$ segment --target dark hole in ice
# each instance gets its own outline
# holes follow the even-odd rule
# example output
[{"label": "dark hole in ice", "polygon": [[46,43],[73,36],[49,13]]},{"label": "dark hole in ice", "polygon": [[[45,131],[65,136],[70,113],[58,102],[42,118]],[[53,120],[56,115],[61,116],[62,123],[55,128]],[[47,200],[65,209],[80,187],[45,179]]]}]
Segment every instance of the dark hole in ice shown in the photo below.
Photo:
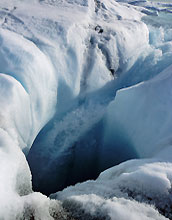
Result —
[{"label": "dark hole in ice", "polygon": [[111,68],[110,67],[110,71],[113,77],[115,74],[115,70]]},{"label": "dark hole in ice", "polygon": [[99,25],[98,24],[95,28],[95,32],[96,31],[99,33],[103,33],[103,30],[101,26]]},{"label": "dark hole in ice", "polygon": [[71,146],[69,146],[66,150],[62,150],[63,144],[67,139],[69,137],[62,132],[56,136],[56,138],[52,140],[49,132],[53,126],[52,122],[48,123],[45,127],[39,134],[34,142],[32,147],[28,155],[27,159],[31,169],[32,174],[33,190],[41,192],[46,195],[62,190],[68,186],[91,179],[96,179],[101,172],[108,168],[118,164],[129,159],[138,158],[137,154],[130,143],[127,138],[123,137],[116,137],[116,142],[113,140],[107,147],[103,140],[104,124],[103,126],[103,119],[88,131],[81,137]]}]

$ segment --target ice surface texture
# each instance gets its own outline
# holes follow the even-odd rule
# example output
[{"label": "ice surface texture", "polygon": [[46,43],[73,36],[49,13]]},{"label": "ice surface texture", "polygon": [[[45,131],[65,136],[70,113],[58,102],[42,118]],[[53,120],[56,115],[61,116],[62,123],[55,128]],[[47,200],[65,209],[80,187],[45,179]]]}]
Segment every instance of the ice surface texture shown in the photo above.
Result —
[{"label": "ice surface texture", "polygon": [[[171,113],[172,45],[171,4],[146,1],[119,0],[121,1],[105,0],[101,1],[97,0],[34,0],[30,1],[10,0],[1,0],[0,7],[0,147],[0,219],[10,220],[19,219],[65,219],[69,216],[76,219],[167,219],[163,216],[171,218],[171,189],[172,173],[171,162]],[[48,195],[72,184],[92,178],[96,178],[101,171],[132,158],[149,158],[128,161],[103,172],[96,181],[89,181],[66,189],[51,196],[57,200],[51,200],[41,194],[32,192],[32,179],[34,189],[41,191]]]}]

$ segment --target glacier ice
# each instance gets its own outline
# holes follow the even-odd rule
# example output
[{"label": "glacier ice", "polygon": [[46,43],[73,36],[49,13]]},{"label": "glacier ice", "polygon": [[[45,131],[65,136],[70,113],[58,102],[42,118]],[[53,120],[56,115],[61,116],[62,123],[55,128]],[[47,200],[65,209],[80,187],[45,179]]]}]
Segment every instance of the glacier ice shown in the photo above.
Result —
[{"label": "glacier ice", "polygon": [[170,145],[171,139],[171,110],[172,101],[170,93],[171,95],[172,65],[162,72],[157,76],[147,82],[143,82],[134,86],[124,89],[118,91],[114,101],[110,103],[107,109],[106,123],[107,129],[105,133],[105,141],[111,143],[112,141],[115,145],[115,141],[119,141],[115,139],[119,138],[128,137],[128,141],[131,143],[138,153],[140,157],[151,157],[161,150]]},{"label": "glacier ice", "polygon": [[[130,219],[164,219],[171,218],[171,136],[170,132],[171,128],[171,68],[172,47],[171,4],[166,2],[162,3],[156,1],[108,0],[56,0],[35,0],[29,1],[11,0],[7,1],[1,0],[0,7],[0,146],[0,219],[66,219],[71,217],[82,219]],[[79,182],[95,178],[84,183],[69,187],[60,192],[56,192],[67,186]],[[48,195],[54,192],[50,199],[40,193],[33,192],[32,185],[34,189]],[[126,162],[121,162],[136,158]]]},{"label": "glacier ice", "polygon": [[[2,92],[2,97],[4,100],[3,106],[9,110],[3,112],[7,115],[5,121],[13,124],[2,127],[6,130],[14,130],[13,132],[17,137],[13,139],[17,139],[21,148],[25,148],[25,152],[30,147],[35,136],[51,117],[54,112],[55,103],[56,99],[56,85],[51,63],[49,61],[46,57],[34,44],[23,37],[19,35],[8,30],[4,30],[2,29],[0,33],[0,45],[1,43],[0,54],[1,59],[0,63],[1,73],[5,73],[1,77],[3,82],[1,84]],[[6,90],[8,91],[7,98],[9,95],[9,99],[10,105],[4,97]],[[23,112],[22,105],[26,107]],[[39,74],[35,74],[36,71]],[[41,84],[43,86],[38,86]],[[46,112],[49,111],[49,114]]]}]

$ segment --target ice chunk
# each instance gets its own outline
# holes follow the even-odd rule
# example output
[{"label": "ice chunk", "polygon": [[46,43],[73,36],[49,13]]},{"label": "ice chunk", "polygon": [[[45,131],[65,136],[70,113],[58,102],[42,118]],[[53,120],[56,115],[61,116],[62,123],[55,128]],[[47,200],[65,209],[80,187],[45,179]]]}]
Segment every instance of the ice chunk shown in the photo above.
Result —
[{"label": "ice chunk", "polygon": [[[110,217],[110,219],[114,219],[117,214],[119,219],[130,219],[130,217],[126,214],[132,210],[132,215],[131,219],[135,218],[152,219],[167,219],[158,213],[159,212],[169,218],[171,217],[171,213],[170,209],[171,203],[171,175],[172,177],[171,168],[171,163],[167,164],[162,158],[160,163],[157,159],[142,160],[132,160],[121,164],[105,171],[100,175],[96,181],[89,181],[69,187],[61,192],[51,195],[51,197],[61,200],[64,207],[76,217],[83,217],[83,219],[89,216],[92,219],[97,218],[101,219]],[[125,205],[125,211],[121,208]],[[155,212],[155,206],[159,210]]]},{"label": "ice chunk", "polygon": [[148,157],[152,156],[157,152],[166,147],[171,140],[171,134],[172,124],[170,119],[172,118],[171,111],[172,102],[171,97],[172,69],[172,65],[152,80],[137,85],[130,88],[125,89],[118,91],[115,100],[109,105],[107,113],[107,129],[105,132],[105,142],[109,142],[115,144],[121,142],[121,148],[122,146],[122,141],[124,137],[127,137],[132,146],[133,146],[141,157]]}]

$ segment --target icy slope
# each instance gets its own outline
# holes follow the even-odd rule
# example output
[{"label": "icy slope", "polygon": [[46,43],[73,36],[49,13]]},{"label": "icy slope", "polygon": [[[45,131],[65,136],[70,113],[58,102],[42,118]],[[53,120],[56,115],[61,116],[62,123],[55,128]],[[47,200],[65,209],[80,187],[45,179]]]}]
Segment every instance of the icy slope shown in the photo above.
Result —
[{"label": "icy slope", "polygon": [[[147,102],[140,101],[138,108],[133,110],[130,102],[140,99],[135,92],[136,86],[119,91],[114,101],[109,105],[114,98],[117,90],[126,87],[131,86],[154,77],[171,64],[172,53],[170,11],[171,6],[143,1],[121,1],[105,0],[101,1],[85,0],[55,0],[25,1],[15,0],[0,0],[0,7],[0,132],[0,219],[40,219],[67,218],[66,215],[72,215],[77,218],[78,213],[70,213],[76,203],[68,201],[70,194],[64,192],[57,194],[57,198],[61,199],[64,207],[67,200],[68,214],[62,209],[60,203],[48,199],[39,193],[32,193],[31,178],[34,188],[47,194],[58,191],[68,185],[91,178],[97,177],[100,172],[106,168],[131,158],[151,156],[166,146],[166,139],[170,140],[170,98],[164,105],[160,105],[168,118],[169,122],[164,123],[164,130],[160,130],[159,140],[155,141],[155,130],[161,124],[159,112],[154,115],[154,109],[151,104],[152,123],[156,122],[147,135],[146,120],[142,122],[144,126],[143,134],[149,141],[142,141],[138,127],[140,116],[146,108]],[[108,219],[118,215],[118,219],[127,219],[128,215],[121,212],[124,206],[128,208],[126,213],[133,211],[133,218],[152,219],[165,219],[154,208],[141,202],[148,202],[151,197],[152,204],[156,206],[161,213],[170,217],[167,203],[157,199],[155,193],[161,193],[167,201],[170,201],[171,167],[170,156],[162,160],[162,164],[158,164],[159,159],[147,161],[143,160],[128,162],[126,170],[127,175],[122,174],[126,171],[118,167],[112,168],[120,172],[119,179],[112,171],[112,185],[108,175],[102,174],[96,182],[91,182],[92,193],[97,195],[75,197],[81,191],[76,185],[76,192],[72,187],[71,192],[78,204],[87,207],[86,214],[88,218],[102,217],[97,214],[100,207],[104,204],[101,215]],[[171,68],[161,73],[156,84],[154,79],[138,86],[139,92],[145,94],[145,86],[150,87],[150,102],[154,97],[154,93],[157,85],[161,99],[169,95]],[[119,110],[124,96],[134,93],[127,101],[127,106],[131,112],[136,111],[132,130],[127,116],[129,112],[125,109]],[[156,183],[162,184],[152,192],[152,188],[148,186],[152,179]],[[81,187],[86,185],[81,194],[89,194],[86,182]],[[120,124],[126,127],[127,131],[121,129],[116,131]],[[147,191],[143,194],[140,190],[144,184]],[[105,185],[109,185],[110,192],[104,192]],[[122,134],[128,142],[118,139]],[[30,172],[25,156],[27,157],[32,172]],[[121,179],[125,180],[113,188],[114,183],[119,183]],[[121,192],[120,187],[125,187],[127,192]],[[133,183],[137,182],[136,188],[132,188]],[[135,128],[136,134],[129,134]],[[166,84],[165,88],[161,84],[162,80]],[[145,174],[145,182],[140,177]],[[149,144],[150,149],[146,148],[144,144]],[[80,220],[87,217],[79,215]],[[142,214],[138,215],[141,208]],[[116,117],[119,113],[121,118]]]},{"label": "icy slope", "polygon": [[[160,213],[166,216],[167,218],[172,219],[172,214],[171,210],[172,202],[171,197],[172,187],[172,159],[171,155],[172,151],[171,140],[171,108],[172,102],[170,96],[171,92],[172,66],[170,66],[156,77],[146,82],[141,83],[135,86],[124,89],[118,91],[115,100],[111,102],[107,109],[105,126],[106,128],[104,138],[107,146],[111,146],[105,149],[101,149],[104,155],[108,156],[107,152],[112,150],[110,147],[118,145],[122,148],[124,143],[123,139],[127,138],[136,150],[140,157],[152,157],[152,159],[142,159],[129,161],[109,169],[100,174],[96,181],[89,181],[69,187],[61,192],[55,194],[50,197],[63,200],[63,206],[75,217],[86,219],[88,215],[93,220],[95,216],[101,219],[116,219],[116,215],[121,219],[163,219],[152,208],[148,208],[147,204],[154,205]],[[129,217],[127,216],[131,209],[133,213]],[[125,213],[122,207],[125,203]],[[138,215],[137,210],[143,210]],[[142,204],[142,208],[137,206]]]},{"label": "icy slope", "polygon": [[[172,125],[171,121],[172,115],[171,111],[172,105],[172,96],[171,98],[172,90],[171,86],[172,84],[172,66],[170,66],[160,74],[156,77],[146,82],[138,84],[135,86],[120,90],[117,93],[115,100],[108,106],[106,119],[107,117],[107,129],[105,135],[105,141],[114,143],[116,141],[120,142],[120,140],[116,140],[116,137],[120,137],[122,138],[127,136],[129,141],[134,147],[138,153],[140,157],[151,157],[155,155],[155,154],[171,144],[171,135]],[[111,137],[115,139],[111,141]]]}]

